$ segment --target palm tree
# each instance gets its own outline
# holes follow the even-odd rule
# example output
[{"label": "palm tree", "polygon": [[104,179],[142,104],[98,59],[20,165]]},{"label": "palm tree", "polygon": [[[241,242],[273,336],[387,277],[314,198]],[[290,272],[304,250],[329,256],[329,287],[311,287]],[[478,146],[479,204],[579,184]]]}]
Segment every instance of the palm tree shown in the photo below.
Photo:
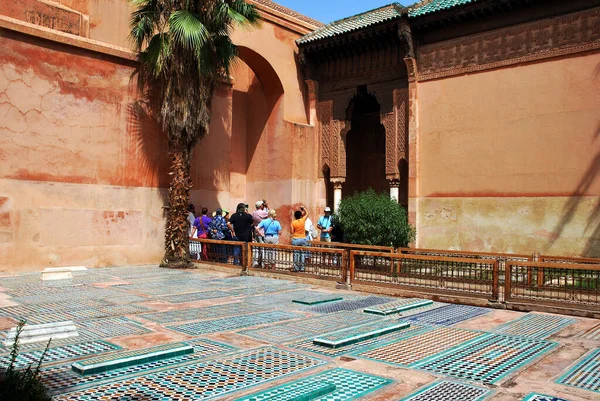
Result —
[{"label": "palm tree", "polygon": [[138,67],[134,73],[137,77],[139,86],[155,106],[155,113],[168,137],[168,154],[171,161],[170,171],[169,204],[165,236],[165,254],[161,266],[184,267],[189,264],[187,209],[189,203],[191,186],[190,163],[193,150],[198,141],[208,134],[211,114],[211,101],[216,87],[229,77],[230,70],[237,56],[237,49],[229,37],[235,26],[249,27],[259,25],[259,16],[255,7],[241,0],[129,0],[136,9],[131,16],[131,37],[138,52]]}]

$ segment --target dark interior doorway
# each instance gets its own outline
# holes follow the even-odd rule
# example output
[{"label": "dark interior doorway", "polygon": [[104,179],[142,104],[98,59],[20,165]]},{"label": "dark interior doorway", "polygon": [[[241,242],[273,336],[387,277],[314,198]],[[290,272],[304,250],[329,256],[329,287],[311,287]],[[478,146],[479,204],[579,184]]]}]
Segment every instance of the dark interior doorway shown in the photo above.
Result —
[{"label": "dark interior doorway", "polygon": [[380,105],[375,96],[367,92],[366,87],[359,87],[357,93],[350,102],[347,111],[347,119],[351,120],[351,128],[346,137],[346,180],[342,192],[345,197],[370,188],[379,193],[389,193],[389,188],[385,174],[385,129],[380,120]]}]

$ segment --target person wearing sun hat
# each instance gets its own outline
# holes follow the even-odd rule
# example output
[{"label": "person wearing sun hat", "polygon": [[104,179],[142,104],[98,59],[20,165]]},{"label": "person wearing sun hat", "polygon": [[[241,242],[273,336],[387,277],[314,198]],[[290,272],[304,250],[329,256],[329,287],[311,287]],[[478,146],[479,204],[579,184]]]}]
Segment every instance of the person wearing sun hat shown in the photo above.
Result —
[{"label": "person wearing sun hat", "polygon": [[[279,244],[279,237],[282,233],[282,229],[281,224],[277,220],[277,216],[276,211],[272,209],[269,212],[269,217],[261,222],[258,227],[258,228],[262,229],[265,235],[265,243],[270,244]],[[264,256],[265,268],[272,268],[275,266],[276,256],[276,250],[267,250]]]}]

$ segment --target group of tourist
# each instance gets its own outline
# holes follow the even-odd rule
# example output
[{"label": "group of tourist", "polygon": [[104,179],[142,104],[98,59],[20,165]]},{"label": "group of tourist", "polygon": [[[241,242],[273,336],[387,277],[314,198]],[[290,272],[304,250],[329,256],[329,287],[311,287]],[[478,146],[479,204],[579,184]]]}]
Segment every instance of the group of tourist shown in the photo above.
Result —
[{"label": "group of tourist", "polygon": [[[270,209],[266,200],[260,200],[255,203],[255,209],[253,213],[249,213],[248,204],[239,203],[234,214],[230,216],[229,212],[221,208],[217,208],[210,217],[207,207],[202,208],[200,216],[196,216],[194,204],[190,204],[188,210],[189,234],[190,238],[207,238],[211,239],[272,244],[278,244],[283,231],[281,224],[277,219],[277,213],[275,209]],[[296,246],[307,246],[319,236],[319,240],[325,242],[331,242],[333,226],[331,210],[328,206],[324,210],[324,215],[319,218],[317,225],[320,235],[316,231],[305,207],[301,206],[294,212],[293,219],[290,225],[291,243]],[[264,253],[255,248],[253,258],[253,265],[262,265]],[[296,270],[303,270],[304,255],[300,255],[295,261]],[[206,247],[202,247],[201,255],[204,260],[208,259]],[[239,264],[239,247],[238,252],[234,251],[234,263]],[[227,250],[219,246],[220,251],[225,254]]]}]

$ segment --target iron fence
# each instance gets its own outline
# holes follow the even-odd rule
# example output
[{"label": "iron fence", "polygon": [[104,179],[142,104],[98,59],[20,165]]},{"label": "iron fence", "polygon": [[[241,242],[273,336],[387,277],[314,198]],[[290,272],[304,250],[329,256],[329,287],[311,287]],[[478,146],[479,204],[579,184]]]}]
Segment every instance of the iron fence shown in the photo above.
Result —
[{"label": "iron fence", "polygon": [[306,275],[333,280],[345,281],[347,273],[345,251],[338,249],[330,249],[310,246],[306,247],[257,243],[248,243],[248,255],[251,255],[248,267],[254,269],[268,270],[274,272]]},{"label": "iron fence", "polygon": [[588,264],[580,264],[537,262],[508,262],[505,275],[505,302],[530,301],[536,304],[563,307],[570,307],[575,306],[585,309],[599,310],[600,302],[600,266]]},{"label": "iron fence", "polygon": [[247,248],[245,242],[233,241],[226,241],[206,239],[190,239],[190,255],[194,261],[201,262],[213,263],[239,267],[241,269],[247,265]]},{"label": "iron fence", "polygon": [[359,251],[350,251],[350,282],[413,289],[426,289],[432,292],[448,294],[462,293],[477,297],[483,297],[493,300],[498,300],[499,286],[499,269],[497,260],[484,259],[456,258],[422,255],[411,255],[392,253],[382,253]]}]

